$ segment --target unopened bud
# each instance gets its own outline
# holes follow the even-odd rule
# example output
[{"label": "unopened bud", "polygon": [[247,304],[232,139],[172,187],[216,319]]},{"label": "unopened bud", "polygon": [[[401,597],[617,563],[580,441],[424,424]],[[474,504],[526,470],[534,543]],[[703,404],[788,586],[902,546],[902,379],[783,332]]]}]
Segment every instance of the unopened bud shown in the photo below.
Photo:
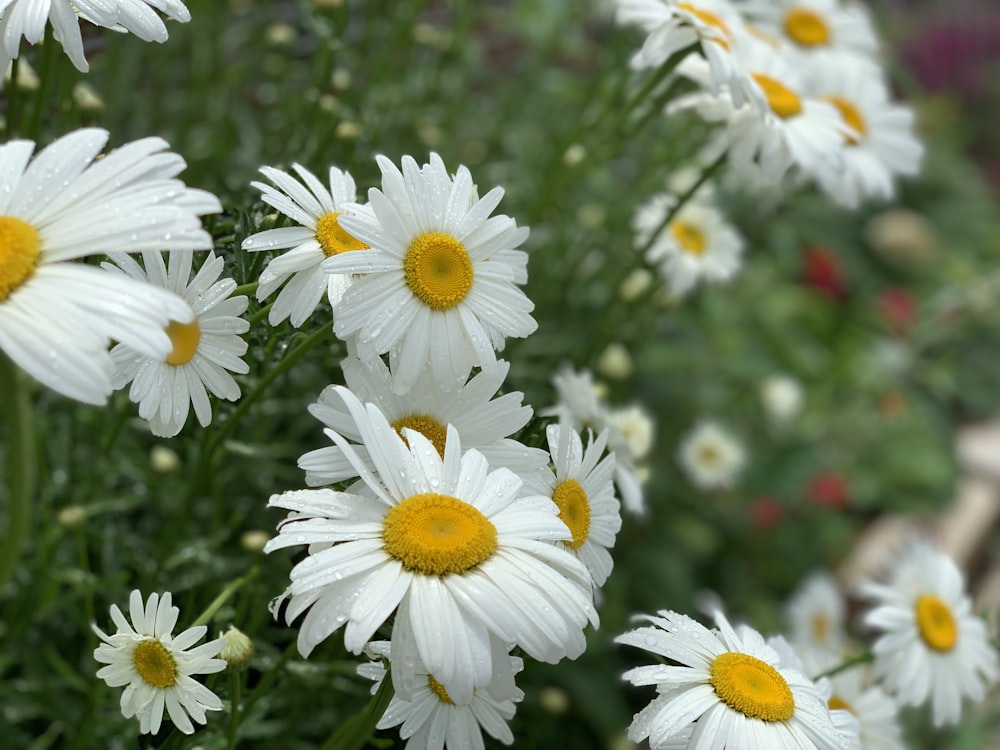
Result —
[{"label": "unopened bud", "polygon": [[243,670],[248,667],[254,650],[252,640],[231,624],[229,628],[225,633],[219,635],[226,641],[218,656],[226,661],[230,669]]},{"label": "unopened bud", "polygon": [[150,456],[150,464],[153,471],[159,474],[166,474],[171,473],[179,469],[181,465],[181,460],[177,453],[169,447],[162,445],[156,445],[151,449]]}]

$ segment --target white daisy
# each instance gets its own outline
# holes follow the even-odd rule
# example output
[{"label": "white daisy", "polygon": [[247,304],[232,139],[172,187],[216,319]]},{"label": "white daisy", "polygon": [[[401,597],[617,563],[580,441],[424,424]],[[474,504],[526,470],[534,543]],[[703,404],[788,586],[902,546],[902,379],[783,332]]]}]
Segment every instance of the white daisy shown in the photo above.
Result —
[{"label": "white daisy", "polygon": [[759,390],[760,400],[769,418],[776,423],[786,423],[792,420],[801,412],[804,399],[803,388],[799,381],[788,375],[778,373],[767,377],[761,382]]},{"label": "white daisy", "polygon": [[516,285],[525,283],[527,254],[516,249],[528,238],[528,228],[518,228],[512,218],[502,215],[490,217],[504,193],[498,186],[480,200],[468,169],[462,165],[451,178],[438,154],[431,154],[430,163],[421,167],[409,156],[404,157],[402,172],[385,157],[376,157],[382,173],[382,190],[370,189],[368,198],[375,217],[360,213],[345,214],[340,224],[351,234],[372,247],[368,252],[339,254],[322,262],[326,272],[366,274],[354,282],[334,311],[335,333],[342,338],[357,336],[358,355],[365,361],[388,352],[395,386],[402,393],[412,387],[423,368],[429,365],[444,389],[453,390],[466,381],[472,366],[488,367],[496,362],[496,350],[502,349],[507,336],[526,337],[538,327],[531,315],[534,305]]},{"label": "white daisy", "polygon": [[591,372],[586,369],[578,371],[569,366],[564,366],[553,375],[551,380],[556,393],[557,401],[556,405],[542,411],[540,416],[555,416],[560,422],[567,421],[577,430],[588,429],[599,432],[605,428],[608,408],[605,402],[606,388],[601,384],[595,383]]},{"label": "white daisy", "polygon": [[797,649],[801,644],[839,656],[843,649],[846,640],[845,625],[846,608],[844,598],[834,578],[826,571],[816,571],[807,577],[794,591],[786,606],[786,617],[789,627],[789,638]]},{"label": "white daisy", "polygon": [[143,251],[144,269],[128,255],[115,254],[111,257],[117,267],[103,263],[106,270],[121,270],[126,276],[170,290],[184,299],[195,319],[188,323],[170,322],[165,328],[173,347],[166,356],[151,357],[125,344],[117,344],[109,353],[115,365],[114,386],[117,390],[132,382],[128,397],[139,405],[139,415],[148,421],[153,434],[162,437],[174,437],[184,427],[191,405],[202,428],[211,423],[212,413],[206,389],[218,398],[234,401],[240,397],[240,387],[228,372],[245,374],[250,370],[241,357],[247,352],[247,343],[239,336],[249,330],[249,323],[240,317],[247,310],[248,300],[245,296],[229,297],[237,285],[233,279],[219,279],[224,267],[223,259],[210,253],[193,279],[190,279],[192,256],[191,251],[171,251],[167,267],[160,252]]},{"label": "white daisy", "polygon": [[635,685],[656,685],[660,695],[635,716],[627,734],[634,743],[648,739],[652,749],[668,746],[683,732],[691,731],[691,747],[766,748],[770,750],[844,750],[848,746],[835,728],[827,705],[814,684],[802,673],[783,664],[777,652],[757,632],[745,627],[738,635],[720,611],[714,615],[718,630],[710,630],[688,617],[671,611],[660,611],[658,616],[643,616],[653,624],[618,636],[614,641],[650,651],[679,665],[661,664],[630,669],[623,678]]},{"label": "white daisy", "polygon": [[[398,725],[400,737],[405,740],[407,750],[484,750],[482,731],[509,746],[515,740],[508,723],[517,710],[515,704],[523,700],[524,692],[516,688],[510,699],[497,700],[485,689],[474,690],[471,702],[457,704],[436,678],[421,665],[414,670],[417,683],[409,700],[403,700],[398,694],[394,694],[388,707],[376,725],[376,729],[387,729]],[[374,681],[371,694],[377,692],[386,674],[386,669],[378,659],[358,666],[357,670],[360,675]],[[391,659],[391,647],[389,642],[380,641],[369,643],[365,650],[370,656]],[[523,662],[519,657],[507,656],[511,677],[523,670]]]},{"label": "white daisy", "polygon": [[192,721],[206,724],[206,711],[222,710],[222,702],[212,691],[193,679],[193,675],[216,673],[226,668],[226,660],[215,658],[226,641],[220,638],[192,648],[207,632],[207,626],[191,627],[174,637],[173,632],[180,610],[171,604],[171,593],[151,593],[144,605],[140,591],[132,590],[129,602],[131,625],[116,604],[111,606],[110,615],[118,630],[109,636],[92,623],[92,628],[103,642],[94,650],[94,658],[104,665],[96,674],[111,687],[126,686],[121,698],[121,711],[125,718],[137,716],[142,734],[159,732],[165,708],[171,722],[186,735],[194,732]]},{"label": "white daisy", "polygon": [[746,464],[746,455],[743,446],[729,432],[713,421],[705,420],[698,423],[681,443],[678,454],[679,462],[693,484],[703,490],[723,489],[731,487]]},{"label": "white daisy", "polygon": [[199,215],[222,210],[217,199],[204,191],[189,189],[175,177],[185,166],[181,157],[165,151],[167,143],[155,137],[129,143],[98,159],[109,135],[102,129],[83,129],[63,136],[31,158],[35,145],[29,141],[14,141],[0,146],[0,349],[25,371],[52,389],[86,403],[103,404],[112,390],[112,363],[106,349],[113,338],[150,357],[165,357],[172,345],[165,330],[170,320],[189,324],[193,313],[177,295],[71,260],[115,251],[134,252],[149,249],[209,249],[213,238],[201,228]]},{"label": "white daisy", "polygon": [[[374,404],[363,405],[344,387],[339,394],[349,409],[375,470],[371,471],[343,436],[330,433],[365,483],[365,495],[324,490],[298,491],[271,497],[270,505],[292,511],[265,550],[309,543],[311,554],[293,568],[290,588],[271,605],[276,615],[286,599],[285,619],[290,623],[308,609],[297,640],[303,656],[345,624],[344,645],[356,654],[398,607],[391,637],[395,654],[412,651],[457,702],[469,702],[475,689],[489,684],[493,674],[491,638],[518,645],[534,658],[550,663],[585,650],[584,626],[599,622],[590,597],[590,575],[573,554],[550,543],[572,538],[550,499],[540,496],[520,496],[522,481],[506,468],[490,471],[485,457],[473,448],[464,453],[455,427],[448,429],[443,459],[423,434],[406,429],[401,438]],[[414,666],[414,660],[395,659],[393,685],[412,684],[412,677],[395,673]]]},{"label": "white daisy", "polygon": [[845,51],[871,58],[877,51],[878,41],[871,18],[861,3],[836,0],[750,0],[740,5],[742,10],[764,32],[786,41],[805,53],[830,50]]},{"label": "white daisy", "polygon": [[[346,387],[362,402],[376,404],[399,435],[405,427],[422,433],[443,457],[448,424],[454,426],[465,449],[475,448],[486,457],[491,467],[508,467],[535,488],[540,488],[547,471],[548,456],[544,450],[528,447],[509,437],[525,426],[532,417],[532,407],[522,404],[523,393],[514,391],[495,398],[509,371],[509,363],[502,360],[478,373],[457,391],[447,392],[441,389],[432,372],[424,371],[410,390],[401,396],[396,394],[391,373],[379,357],[366,363],[354,357],[349,357],[341,363]],[[372,468],[367,449],[359,443],[361,435],[336,387],[330,385],[309,408],[310,413],[329,428],[352,442],[353,450]],[[307,452],[299,460],[298,466],[306,471],[306,483],[310,486],[322,486],[357,477],[358,473],[340,448],[335,445]]]},{"label": "white daisy", "polygon": [[[329,169],[329,189],[312,173],[297,163],[293,167],[304,185],[287,173],[271,167],[262,167],[260,171],[278,187],[255,181],[251,185],[261,191],[264,201],[296,222],[298,226],[266,230],[247,237],[241,245],[244,250],[252,251],[292,249],[271,259],[260,275],[256,299],[263,300],[288,281],[271,307],[268,318],[272,326],[288,318],[293,326],[299,327],[312,313],[325,291],[332,306],[337,304],[352,281],[351,274],[327,274],[320,266],[326,258],[343,253],[366,249],[367,245],[348,234],[340,225],[339,220],[343,205],[356,202],[356,189],[354,179],[350,174],[335,167]],[[355,206],[356,211],[365,211],[365,207]]]},{"label": "white daisy", "polygon": [[859,726],[859,736],[862,750],[906,750],[898,718],[899,706],[879,685],[865,679],[867,668],[864,664],[837,673],[830,678],[831,692],[827,699],[831,710],[843,709],[848,711],[857,719]]},{"label": "white daisy", "polygon": [[874,607],[863,616],[863,623],[882,632],[874,643],[874,675],[902,705],[921,705],[930,700],[934,726],[957,723],[961,715],[962,699],[983,700],[987,687],[997,680],[997,655],[990,643],[985,622],[972,613],[971,601],[965,593],[963,576],[953,561],[923,541],[912,546],[898,564],[887,584],[865,583],[860,590],[861,595],[874,601]]},{"label": "white daisy", "polygon": [[0,70],[5,70],[11,60],[18,57],[21,37],[33,45],[39,43],[44,35],[46,20],[51,23],[54,38],[63,48],[75,67],[83,73],[90,69],[84,54],[78,17],[100,26],[120,31],[128,31],[145,41],[164,42],[168,36],[167,30],[156,9],[178,22],[188,22],[192,16],[181,0],[0,0]]},{"label": "white daisy", "polygon": [[604,431],[595,439],[591,439],[585,450],[578,432],[565,423],[561,425],[548,425],[546,435],[554,470],[549,475],[546,492],[558,508],[560,518],[570,530],[572,538],[562,543],[573,551],[588,568],[596,586],[603,586],[611,572],[613,561],[609,551],[621,526],[620,504],[614,493],[612,484],[615,460],[614,455],[604,456],[608,432]]}]

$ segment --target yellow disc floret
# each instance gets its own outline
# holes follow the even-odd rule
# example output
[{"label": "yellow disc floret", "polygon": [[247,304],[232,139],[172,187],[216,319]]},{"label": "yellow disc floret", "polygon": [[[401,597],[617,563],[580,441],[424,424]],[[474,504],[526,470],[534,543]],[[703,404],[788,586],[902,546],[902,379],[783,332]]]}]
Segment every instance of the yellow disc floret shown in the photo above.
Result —
[{"label": "yellow disc floret", "polygon": [[832,695],[828,702],[828,707],[831,711],[836,710],[846,710],[853,714],[855,713],[852,705],[837,695]]},{"label": "yellow disc floret", "polygon": [[844,139],[848,145],[857,145],[861,137],[865,135],[867,131],[867,127],[865,119],[859,110],[853,103],[846,99],[838,96],[829,96],[824,99],[834,106],[839,112],[845,124],[855,131],[859,135],[856,137],[845,132]]},{"label": "yellow disc floret", "polygon": [[814,643],[822,645],[826,645],[830,635],[830,624],[827,616],[823,613],[815,613],[811,618],[810,624],[811,626],[811,633]]},{"label": "yellow disc floret", "polygon": [[476,508],[470,504],[450,496],[432,493],[425,493],[409,497],[391,509],[384,518],[382,536],[386,552],[403,563],[405,569],[427,575],[461,574],[488,559],[498,548],[496,527]]},{"label": "yellow disc floret", "polygon": [[781,118],[786,119],[799,115],[803,110],[802,101],[796,93],[772,77],[761,74],[752,74],[752,78],[756,81],[761,88],[773,113]]},{"label": "yellow disc floret", "polygon": [[704,233],[697,227],[691,224],[684,222],[675,220],[670,223],[669,228],[674,238],[684,251],[695,255],[699,255],[703,254],[706,248],[706,243]]},{"label": "yellow disc floret", "polygon": [[472,262],[464,245],[450,234],[435,231],[423,233],[414,239],[407,250],[403,263],[406,283],[415,296],[434,311],[442,311],[450,309],[462,302],[472,288],[474,273]]},{"label": "yellow disc floret", "polygon": [[447,431],[446,427],[432,417],[420,414],[407,416],[393,422],[391,426],[402,438],[402,429],[407,428],[419,432],[433,444],[439,455],[443,458],[446,443]]},{"label": "yellow disc floret", "polygon": [[0,216],[0,302],[5,301],[11,292],[15,290],[33,274],[40,254],[41,244],[40,238],[34,227],[20,219],[10,216]]},{"label": "yellow disc floret", "polygon": [[793,695],[786,681],[776,669],[762,660],[744,653],[726,652],[716,657],[710,667],[710,683],[721,700],[731,708],[751,718],[772,722],[789,720],[794,715],[795,705]]},{"label": "yellow disc floret", "polygon": [[450,697],[443,685],[432,676],[428,675],[427,679],[428,687],[436,696],[443,703],[450,705],[454,705],[454,701]]},{"label": "yellow disc floret", "polygon": [[703,23],[718,31],[720,33],[705,37],[715,42],[727,49],[729,48],[729,40],[732,36],[728,26],[723,20],[716,15],[708,11],[697,8],[689,3],[682,2],[677,4],[677,8],[689,13]]},{"label": "yellow disc floret", "polygon": [[201,337],[201,330],[196,318],[189,323],[179,323],[175,321],[170,321],[166,330],[173,347],[166,360],[167,364],[174,366],[179,366],[188,363],[197,353]]},{"label": "yellow disc floret", "polygon": [[793,7],[786,15],[784,21],[785,32],[796,43],[805,47],[815,47],[829,44],[831,36],[827,23],[820,15],[809,9],[801,7]]},{"label": "yellow disc floret", "polygon": [[176,683],[177,673],[177,665],[170,651],[158,640],[149,639],[141,641],[135,648],[132,655],[133,663],[137,673],[146,683],[155,688],[164,689],[171,687]]},{"label": "yellow disc floret", "polygon": [[368,249],[370,247],[346,232],[339,224],[340,212],[329,212],[320,217],[316,224],[316,237],[325,255],[329,257],[346,252]]},{"label": "yellow disc floret", "polygon": [[917,600],[915,608],[917,628],[921,637],[926,645],[933,650],[941,652],[949,651],[956,645],[958,637],[958,630],[956,622],[950,608],[938,597],[929,594],[920,596]]},{"label": "yellow disc floret", "polygon": [[571,541],[565,542],[571,549],[578,549],[585,543],[589,535],[591,516],[591,511],[587,494],[576,479],[568,479],[559,483],[554,490],[552,498],[559,510],[559,517],[568,528],[572,535]]}]

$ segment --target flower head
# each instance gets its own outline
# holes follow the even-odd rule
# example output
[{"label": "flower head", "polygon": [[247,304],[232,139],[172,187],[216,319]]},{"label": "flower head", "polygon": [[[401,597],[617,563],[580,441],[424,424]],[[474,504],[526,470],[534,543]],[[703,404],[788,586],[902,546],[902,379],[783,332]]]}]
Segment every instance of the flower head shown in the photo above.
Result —
[{"label": "flower head", "polygon": [[681,444],[678,455],[682,467],[696,486],[702,489],[717,489],[731,487],[746,463],[746,455],[743,446],[728,432],[713,421],[703,421],[698,423]]}]

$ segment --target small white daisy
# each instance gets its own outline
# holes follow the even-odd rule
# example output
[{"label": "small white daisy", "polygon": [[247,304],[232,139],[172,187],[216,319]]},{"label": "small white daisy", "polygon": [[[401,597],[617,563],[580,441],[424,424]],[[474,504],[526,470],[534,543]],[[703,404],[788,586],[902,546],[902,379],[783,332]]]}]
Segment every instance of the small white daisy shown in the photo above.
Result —
[{"label": "small white daisy", "polygon": [[679,462],[693,484],[703,490],[725,489],[731,487],[746,464],[746,455],[743,446],[729,432],[713,421],[706,420],[698,423],[681,443],[678,454]]},{"label": "small white daisy", "polygon": [[952,559],[934,549],[928,542],[913,544],[899,561],[887,584],[865,583],[858,593],[874,602],[874,607],[863,616],[865,626],[882,631],[873,645],[875,678],[904,705],[921,705],[930,701],[934,726],[958,723],[964,697],[979,701],[985,696],[986,688],[997,680],[997,653],[990,643],[985,622],[973,614],[971,602],[965,591],[963,576]]},{"label": "small white daisy", "polygon": [[849,747],[834,726],[827,704],[812,681],[799,671],[783,664],[778,653],[757,632],[745,627],[738,634],[719,611],[714,615],[718,630],[710,630],[688,617],[672,611],[660,611],[657,616],[642,616],[652,624],[618,636],[614,641],[640,648],[677,663],[635,667],[622,676],[634,685],[656,685],[660,695],[635,716],[627,734],[634,743],[648,738],[651,748],[671,747],[679,734],[690,731],[691,747],[764,748],[771,750],[845,750]]},{"label": "small white daisy", "polygon": [[837,583],[831,575],[824,571],[816,571],[810,575],[795,589],[786,606],[786,617],[789,627],[789,638],[796,649],[801,644],[839,656],[842,652],[846,640],[845,623],[846,610],[844,598]]},{"label": "small white daisy", "polygon": [[247,352],[247,344],[240,336],[249,330],[249,323],[240,317],[247,310],[248,300],[245,296],[229,297],[237,285],[233,279],[219,279],[224,267],[223,259],[210,252],[195,277],[191,280],[192,252],[171,250],[167,266],[159,252],[143,251],[144,268],[127,255],[115,254],[111,256],[116,266],[103,264],[106,269],[122,272],[128,277],[170,290],[185,300],[194,316],[191,322],[183,324],[172,319],[165,328],[173,347],[165,357],[151,357],[125,344],[117,344],[109,353],[115,365],[114,386],[117,390],[132,382],[129,394],[131,400],[139,405],[139,415],[148,421],[153,435],[172,438],[182,430],[192,405],[199,423],[203,428],[211,423],[212,413],[206,389],[218,398],[234,401],[240,398],[240,387],[229,373],[245,374],[250,370],[241,357]]},{"label": "small white daisy", "polygon": [[[449,427],[443,458],[423,434],[405,428],[401,438],[374,404],[363,405],[346,389],[340,389],[375,471],[338,433],[330,433],[363,480],[365,494],[316,490],[297,491],[271,497],[269,505],[292,511],[265,550],[310,544],[310,554],[292,569],[289,589],[271,605],[276,616],[287,599],[284,617],[290,623],[308,610],[299,630],[299,651],[304,655],[344,625],[344,647],[356,654],[397,608],[391,643],[396,654],[413,650],[456,702],[469,702],[474,690],[489,684],[494,675],[491,638],[518,645],[534,658],[553,663],[564,657],[576,658],[585,648],[584,626],[599,622],[591,600],[590,574],[573,554],[551,543],[572,538],[549,497],[521,495],[522,480],[504,467],[490,472],[486,459],[474,448],[464,452],[456,429]],[[397,677],[396,670],[415,666],[412,659],[394,661],[393,685],[412,684],[412,675]]]},{"label": "small white daisy", "polygon": [[[511,698],[500,700],[494,698],[487,689],[476,689],[469,703],[457,704],[438,680],[420,664],[415,670],[416,685],[409,700],[403,700],[398,693],[394,694],[387,709],[376,725],[376,729],[386,729],[398,726],[401,739],[406,740],[406,750],[484,750],[482,731],[508,746],[515,740],[508,723],[516,711],[516,706],[524,697],[523,691],[515,688]],[[389,642],[379,641],[368,644],[365,650],[369,656],[378,659],[358,666],[357,670],[360,675],[374,681],[371,694],[377,692],[387,672],[379,657],[391,660],[391,647]],[[519,657],[507,656],[511,677],[523,670],[523,662]]]},{"label": "small white daisy", "polygon": [[773,422],[781,424],[791,421],[801,412],[804,399],[803,388],[799,381],[790,376],[778,373],[767,377],[761,382],[759,390],[759,397],[767,415]]},{"label": "small white daisy", "polygon": [[369,190],[369,202],[375,218],[365,213],[346,213],[340,222],[346,231],[372,247],[364,253],[344,253],[324,260],[323,267],[328,273],[365,275],[355,281],[334,310],[334,331],[340,338],[356,337],[358,355],[365,361],[388,352],[398,392],[410,390],[424,368],[429,366],[445,390],[454,390],[465,382],[473,365],[485,368],[496,362],[496,351],[503,348],[506,337],[526,337],[538,327],[530,314],[534,306],[517,285],[526,282],[526,253],[516,249],[528,238],[528,230],[506,215],[490,216],[504,194],[498,186],[479,199],[468,168],[461,166],[452,178],[440,157],[432,152],[429,163],[421,167],[408,155],[402,159],[402,172],[384,156],[376,157],[382,173],[382,189]]},{"label": "small white daisy", "polygon": [[898,718],[899,706],[879,685],[865,679],[867,665],[860,665],[837,673],[829,678],[831,692],[827,699],[830,710],[847,710],[857,719],[859,726],[859,736],[862,750],[906,750]]},{"label": "small white daisy", "polygon": [[611,572],[613,565],[610,549],[621,526],[620,504],[613,491],[614,454],[604,456],[608,434],[606,430],[589,442],[585,450],[577,432],[565,424],[547,426],[546,435],[554,470],[549,476],[547,494],[559,509],[559,516],[571,532],[573,538],[562,543],[573,551],[588,568],[597,587],[603,586]]},{"label": "small white daisy", "polygon": [[[260,171],[278,187],[254,181],[251,185],[261,191],[264,202],[296,222],[298,226],[266,230],[247,237],[242,244],[243,250],[252,251],[292,249],[271,259],[260,275],[256,299],[263,300],[284,284],[269,313],[268,319],[271,325],[276,325],[287,318],[297,328],[311,315],[325,291],[332,306],[337,304],[352,281],[351,274],[327,274],[320,266],[325,259],[342,253],[366,249],[367,245],[351,236],[341,227],[339,222],[343,206],[356,201],[356,189],[354,179],[350,174],[335,167],[329,169],[329,189],[312,173],[298,164],[292,164],[300,182],[287,173],[271,167],[262,167]],[[354,210],[361,212],[367,210],[362,206],[355,206]]]},{"label": "small white daisy", "polygon": [[150,357],[165,357],[173,347],[165,330],[170,320],[189,324],[193,312],[177,295],[73,261],[91,255],[152,249],[209,249],[213,238],[201,228],[200,215],[221,211],[217,198],[203,191],[191,189],[175,178],[185,166],[182,158],[165,150],[168,144],[156,137],[129,143],[98,159],[109,135],[102,129],[81,129],[60,138],[31,158],[36,144],[29,141],[13,141],[0,146],[0,350],[41,383],[69,397],[92,404],[103,404],[112,390],[112,363],[106,349],[113,338]]},{"label": "small white daisy", "polygon": [[207,632],[207,626],[191,627],[174,637],[173,632],[180,610],[171,604],[171,593],[151,593],[144,605],[140,591],[132,590],[129,602],[131,625],[116,604],[111,606],[110,615],[118,630],[109,636],[92,623],[92,628],[103,642],[94,650],[94,658],[105,666],[98,669],[97,676],[112,687],[126,686],[121,698],[121,711],[125,718],[138,717],[142,734],[159,732],[165,708],[171,722],[186,735],[194,732],[192,721],[206,724],[206,711],[222,710],[222,702],[211,690],[193,679],[193,675],[216,673],[226,668],[226,661],[215,657],[226,642],[222,637],[192,648]]},{"label": "small white daisy", "polygon": [[760,27],[763,32],[788,42],[802,52],[818,52],[832,50],[851,53],[868,58],[873,57],[877,51],[878,41],[871,18],[861,3],[836,0],[750,0],[740,5],[747,17]]}]

